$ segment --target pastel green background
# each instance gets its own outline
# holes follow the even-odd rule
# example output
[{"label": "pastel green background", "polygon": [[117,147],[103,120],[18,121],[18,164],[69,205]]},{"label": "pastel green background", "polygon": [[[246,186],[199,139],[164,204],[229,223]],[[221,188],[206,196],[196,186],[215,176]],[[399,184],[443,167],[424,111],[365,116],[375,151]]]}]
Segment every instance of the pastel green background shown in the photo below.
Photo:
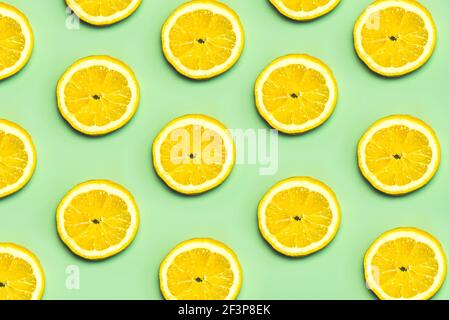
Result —
[{"label": "pastel green background", "polygon": [[[31,133],[37,148],[38,165],[31,182],[21,191],[0,201],[0,241],[15,242],[28,248],[38,255],[46,274],[45,299],[161,299],[158,286],[158,266],[171,248],[181,241],[196,237],[212,237],[229,245],[238,254],[245,275],[239,299],[374,299],[363,280],[363,255],[373,240],[384,231],[401,226],[414,226],[429,232],[438,238],[449,253],[449,170],[446,156],[449,151],[449,90],[447,82],[449,49],[449,2],[445,0],[422,0],[434,16],[438,30],[438,43],[432,59],[416,73],[397,79],[386,79],[373,74],[358,59],[352,46],[352,32],[354,21],[371,0],[345,0],[330,14],[307,24],[284,19],[266,0],[223,0],[239,14],[246,32],[245,49],[239,62],[227,73],[209,81],[195,82],[178,75],[165,61],[160,48],[160,30],[165,18],[185,0],[144,0],[139,9],[128,19],[111,27],[97,28],[81,23],[79,31],[66,29],[66,7],[63,0],[4,0],[21,9],[29,18],[35,34],[35,47],[30,62],[18,75],[0,82],[0,117],[19,123]],[[253,84],[261,70],[275,58],[290,53],[307,53],[325,61],[334,71],[339,87],[339,101],[333,116],[321,127],[303,136],[279,136],[279,171],[271,176],[260,176],[258,165],[237,165],[229,178],[222,186],[201,196],[189,197],[179,195],[167,189],[152,170],[150,149],[152,141],[162,127],[173,118],[189,113],[202,113],[215,117],[231,128],[269,129],[267,125],[258,115],[254,105]],[[438,173],[425,188],[404,197],[389,197],[376,192],[359,174],[356,161],[356,145],[360,136],[377,118],[398,113],[411,114],[424,120],[434,128],[441,142],[442,160]],[[56,107],[55,88],[59,76],[77,59],[93,54],[107,54],[123,60],[133,68],[141,85],[142,95],[139,109],[130,123],[115,133],[99,138],[90,138],[77,133],[60,117]],[[294,175],[308,175],[324,181],[336,192],[342,208],[342,224],[334,241],[319,253],[300,259],[292,259],[279,255],[267,245],[258,232],[256,210],[260,198],[277,181]],[[77,184],[90,179],[110,179],[123,185],[134,194],[141,211],[141,223],[136,239],[126,251],[105,261],[88,262],[74,256],[58,238],[55,225],[55,208],[66,192]],[[72,291],[66,288],[66,268],[71,265],[80,267],[81,289]],[[449,285],[448,280],[435,298],[449,298]]]}]

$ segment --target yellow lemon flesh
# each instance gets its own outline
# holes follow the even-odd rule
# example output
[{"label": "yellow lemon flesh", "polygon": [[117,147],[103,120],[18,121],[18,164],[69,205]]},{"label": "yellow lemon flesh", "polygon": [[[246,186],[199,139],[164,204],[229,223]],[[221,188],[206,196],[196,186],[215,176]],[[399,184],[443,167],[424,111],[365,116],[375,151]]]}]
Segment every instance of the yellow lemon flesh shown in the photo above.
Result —
[{"label": "yellow lemon flesh", "polygon": [[10,243],[0,243],[0,300],[36,300],[41,299],[44,291],[45,280],[43,271],[39,261],[35,255],[23,247]]},{"label": "yellow lemon flesh", "polygon": [[255,85],[255,98],[258,111],[263,118],[275,129],[288,134],[295,134],[302,133],[317,127],[329,118],[335,108],[338,93],[337,84],[331,70],[320,60],[304,54],[298,54],[281,57],[268,65],[258,78]]},{"label": "yellow lemon flesh", "polygon": [[432,128],[419,119],[405,115],[394,115],[380,120],[373,124],[363,136],[359,142],[358,151],[359,167],[364,177],[378,190],[388,194],[396,195],[408,193],[424,186],[434,175],[438,168],[440,160],[440,148],[438,140]]},{"label": "yellow lemon flesh", "polygon": [[22,69],[28,61],[31,55],[34,41],[31,27],[25,15],[14,7],[1,2],[0,3],[0,80],[12,76]]},{"label": "yellow lemon flesh", "polygon": [[60,113],[73,128],[87,135],[103,135],[119,129],[128,123],[137,110],[140,96],[138,82],[132,70],[121,61],[107,56],[93,56],[79,60],[67,70],[58,82],[57,91],[58,105]]},{"label": "yellow lemon flesh", "polygon": [[335,236],[340,224],[340,208],[336,196],[330,188],[318,180],[306,177],[295,177],[279,182],[268,191],[259,204],[258,211],[259,228],[262,235],[269,244],[277,251],[288,256],[305,256],[320,250],[332,241]]},{"label": "yellow lemon flesh", "polygon": [[415,228],[398,228],[382,234],[370,247],[367,252],[364,260],[365,278],[370,289],[381,299],[407,299],[422,300],[431,298],[440,288],[444,280],[446,273],[446,259],[445,254],[439,242],[431,235],[425,232]]},{"label": "yellow lemon flesh", "polygon": [[380,0],[375,2],[366,9],[355,24],[354,33],[354,40],[355,48],[360,58],[370,69],[379,74],[390,77],[399,76],[409,73],[417,69],[427,62],[433,53],[436,43],[436,27],[430,13],[415,0]]},{"label": "yellow lemon flesh", "polygon": [[138,229],[139,217],[137,205],[132,195],[123,187],[110,181],[102,180],[96,180],[83,183],[77,186],[68,193],[60,203],[57,209],[57,227],[59,236],[72,252],[86,259],[94,260],[107,258],[121,252],[132,242]]},{"label": "yellow lemon flesh", "polygon": [[153,165],[160,178],[171,188],[181,193],[188,194],[198,194],[214,188],[220,184],[229,176],[235,161],[235,145],[227,128],[215,119],[202,115],[187,115],[171,121],[157,136],[153,144]]},{"label": "yellow lemon flesh", "polygon": [[211,239],[193,239],[181,243],[170,252],[161,264],[159,273],[160,281],[160,289],[165,299],[170,300],[230,300],[236,298],[240,290],[242,279],[242,270],[237,257],[231,249],[222,243]]},{"label": "yellow lemon flesh", "polygon": [[317,18],[326,14],[333,10],[340,2],[340,0],[269,0],[277,9],[280,13],[289,18],[295,20],[301,21],[305,20],[309,20]]},{"label": "yellow lemon flesh", "polygon": [[30,135],[22,128],[16,124],[0,118],[0,198],[7,196],[23,188],[31,178],[34,172],[36,164],[36,151]]},{"label": "yellow lemon flesh", "polygon": [[187,2],[174,11],[165,23],[162,30],[162,43],[164,55],[170,64],[179,72],[185,76],[195,79],[204,79],[213,77],[226,71],[234,65],[240,56],[244,46],[244,32],[238,16],[231,8],[217,1],[211,0],[196,0]]},{"label": "yellow lemon flesh", "polygon": [[139,6],[142,0],[106,0],[108,1],[100,0],[66,0],[67,4],[79,18],[88,23],[94,25],[109,25],[125,19],[131,15]]}]

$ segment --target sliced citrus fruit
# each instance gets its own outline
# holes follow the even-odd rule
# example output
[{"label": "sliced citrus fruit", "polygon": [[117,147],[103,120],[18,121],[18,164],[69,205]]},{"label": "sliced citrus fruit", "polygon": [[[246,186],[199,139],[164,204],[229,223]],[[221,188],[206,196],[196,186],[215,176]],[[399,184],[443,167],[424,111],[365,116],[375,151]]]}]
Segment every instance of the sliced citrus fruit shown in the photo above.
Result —
[{"label": "sliced citrus fruit", "polygon": [[340,208],[336,196],[328,186],[317,180],[307,177],[295,177],[279,182],[268,191],[260,202],[258,210],[259,229],[265,240],[277,251],[288,256],[305,256],[320,250],[330,243],[336,234],[340,223]]},{"label": "sliced citrus fruit", "polygon": [[427,9],[414,0],[377,0],[365,10],[357,21],[354,28],[354,42],[357,53],[363,62],[373,71],[384,76],[390,77],[399,76],[412,72],[426,63],[433,53],[436,43],[436,27],[431,15]]},{"label": "sliced citrus fruit", "polygon": [[360,170],[364,177],[377,189],[382,192],[394,195],[405,194],[420,188],[426,184],[433,177],[437,170],[440,162],[440,146],[437,138],[432,128],[419,119],[405,115],[394,115],[379,120],[370,127],[360,140],[358,147],[358,161]]},{"label": "sliced citrus fruit", "polygon": [[91,56],[79,60],[67,70],[58,82],[57,93],[59,111],[67,122],[75,129],[87,135],[100,135],[109,133],[122,127],[128,123],[137,110],[140,95],[138,82],[132,70],[124,63],[114,58],[107,56]]},{"label": "sliced citrus fruit", "polygon": [[164,55],[170,64],[180,73],[190,78],[197,79],[204,79],[213,77],[225,72],[235,64],[240,56],[244,45],[244,32],[238,16],[233,10],[223,3],[213,0],[195,0],[186,2],[174,11],[164,24],[162,31],[162,43]]},{"label": "sliced citrus fruit", "polygon": [[199,238],[186,241],[181,243],[171,250],[160,266],[159,279],[160,277],[160,289],[165,299],[170,300],[232,300],[236,298],[240,290],[242,281],[242,270],[236,254],[228,247],[222,243],[212,239]]},{"label": "sliced citrus fruit", "polygon": [[16,8],[0,1],[0,80],[14,75],[22,69],[28,61],[31,55],[34,41],[32,29],[25,15]]},{"label": "sliced citrus fruit", "polygon": [[0,300],[40,300],[43,294],[45,282],[44,273],[37,257],[32,253],[23,247],[10,243],[0,243]]},{"label": "sliced citrus fruit", "polygon": [[74,13],[82,20],[90,24],[102,26],[103,25],[109,25],[125,19],[137,10],[142,1],[143,0],[106,0],[108,1],[100,0],[66,0],[67,4]]},{"label": "sliced citrus fruit", "polygon": [[235,161],[235,146],[232,138],[227,128],[216,120],[205,115],[187,115],[176,119],[167,124],[153,142],[153,165],[160,178],[171,188],[183,194],[199,194],[214,188],[220,184],[229,176]]},{"label": "sliced citrus fruit", "polygon": [[0,198],[7,196],[23,188],[31,178],[34,172],[36,164],[36,151],[30,135],[25,130],[15,123],[0,118]]},{"label": "sliced citrus fruit", "polygon": [[113,182],[105,180],[96,180],[79,184],[64,197],[57,208],[57,228],[59,236],[72,252],[86,259],[94,260],[107,258],[121,252],[131,243],[135,236],[138,228],[139,220],[138,207],[131,193],[121,186]]},{"label": "sliced citrus fruit", "polygon": [[425,232],[415,228],[397,228],[383,234],[375,240],[366,253],[364,261],[365,278],[370,289],[375,293],[377,297],[384,300],[399,299],[404,299],[423,300],[431,298],[439,289],[444,281],[446,274],[446,259],[445,254],[441,245],[433,236]]},{"label": "sliced citrus fruit", "polygon": [[307,20],[311,20],[322,16],[328,13],[334,9],[340,2],[340,0],[269,0],[277,9],[280,13],[289,18],[295,20],[302,21]]},{"label": "sliced citrus fruit", "polygon": [[255,97],[257,109],[262,117],[275,129],[288,134],[302,133],[317,127],[327,120],[334,110],[337,100],[338,91],[336,81],[329,67],[319,60],[310,56],[301,54],[283,56],[269,64],[257,79],[255,86]]}]

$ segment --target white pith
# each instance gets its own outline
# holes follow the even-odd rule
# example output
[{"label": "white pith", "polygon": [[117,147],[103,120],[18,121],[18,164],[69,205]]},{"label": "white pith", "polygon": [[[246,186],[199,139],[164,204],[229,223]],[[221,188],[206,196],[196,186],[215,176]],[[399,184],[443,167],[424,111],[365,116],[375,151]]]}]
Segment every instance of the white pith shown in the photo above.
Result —
[{"label": "white pith", "polygon": [[[58,86],[58,97],[60,97],[60,105],[61,111],[66,119],[78,129],[92,134],[99,133],[121,126],[133,113],[137,107],[136,101],[138,97],[138,85],[135,79],[128,69],[123,66],[108,59],[100,58],[90,58],[77,63],[68,70],[63,76]],[[83,124],[77,120],[75,116],[68,110],[65,101],[65,97],[64,90],[74,74],[79,71],[94,66],[103,66],[108,69],[116,71],[123,75],[126,79],[131,93],[131,98],[126,111],[120,118],[105,125],[101,126],[91,126]]]},{"label": "white pith", "polygon": [[[375,69],[380,72],[387,75],[401,73],[405,71],[414,69],[421,64],[422,60],[430,55],[435,41],[436,36],[433,24],[426,13],[418,6],[399,0],[391,0],[375,3],[368,7],[359,19],[360,19],[356,25],[355,35],[356,45],[358,50],[363,56],[367,63]],[[412,12],[420,16],[424,22],[429,37],[421,56],[417,60],[412,61],[401,67],[385,67],[377,64],[371,56],[365,52],[362,43],[362,31],[363,27],[370,18],[373,13],[389,8],[390,7],[399,7],[404,9],[404,10]]]},{"label": "white pith", "polygon": [[32,173],[36,159],[33,145],[28,135],[24,134],[21,130],[4,122],[0,120],[0,131],[13,135],[19,138],[23,142],[26,154],[28,155],[28,161],[26,166],[21,177],[15,183],[11,184],[0,190],[0,194],[7,194],[18,187],[24,184],[29,178]]},{"label": "white pith", "polygon": [[[340,222],[339,207],[335,200],[334,195],[329,192],[326,188],[312,182],[305,180],[289,180],[270,190],[262,202],[259,210],[260,214],[260,226],[262,229],[262,233],[269,236],[270,240],[274,245],[274,246],[282,251],[297,255],[312,252],[316,249],[321,247],[333,237]],[[302,187],[314,192],[318,193],[325,197],[329,204],[329,207],[332,213],[332,221],[325,236],[319,241],[312,243],[305,247],[288,247],[279,242],[267,227],[266,218],[266,210],[275,195],[282,191],[298,187]]]},{"label": "white pith", "polygon": [[[243,32],[236,18],[232,13],[220,6],[212,3],[192,3],[177,11],[168,19],[164,28],[164,32],[162,36],[164,40],[163,43],[164,51],[168,56],[168,60],[174,63],[178,69],[184,73],[194,77],[206,77],[212,74],[220,73],[224,69],[233,61],[237,59],[243,45]],[[235,45],[229,57],[225,62],[210,69],[204,70],[195,70],[185,67],[179,59],[172,53],[170,46],[170,39],[169,35],[171,30],[181,16],[198,10],[208,10],[214,13],[225,17],[231,24],[236,37],[235,41]]]},{"label": "white pith", "polygon": [[128,6],[124,9],[116,12],[112,15],[106,16],[93,16],[84,11],[84,9],[78,4],[79,0],[67,0],[67,3],[76,15],[81,18],[90,22],[99,23],[105,23],[113,21],[120,20],[125,16],[129,14],[130,10],[133,10],[138,4],[141,0],[132,0]]},{"label": "white pith", "polygon": [[33,271],[34,278],[36,279],[36,286],[32,295],[32,300],[36,300],[39,299],[39,296],[43,289],[44,282],[40,267],[34,259],[34,258],[25,252],[7,244],[0,244],[0,254],[10,254],[16,258],[21,259],[27,262],[31,267]]},{"label": "white pith", "polygon": [[[62,201],[58,209],[58,215],[57,220],[58,224],[58,228],[64,241],[68,243],[70,248],[86,257],[103,257],[108,256],[112,253],[119,251],[131,241],[135,233],[138,226],[138,210],[132,198],[124,191],[106,183],[100,183],[94,182],[79,186],[70,192]],[[64,215],[67,208],[75,197],[81,194],[97,190],[101,190],[113,195],[115,195],[122,199],[126,204],[131,220],[125,236],[120,243],[103,250],[87,250],[80,247],[68,234],[65,228],[65,222]]]},{"label": "white pith", "polygon": [[291,16],[300,19],[306,19],[310,17],[320,16],[323,12],[326,12],[336,4],[340,0],[330,0],[327,4],[323,6],[319,6],[313,10],[311,11],[299,11],[293,10],[289,8],[284,4],[283,0],[270,0],[274,3],[279,7],[279,10],[289,16]]},{"label": "white pith", "polygon": [[[168,184],[174,187],[178,190],[182,190],[186,192],[195,192],[209,189],[225,178],[228,174],[232,166],[235,155],[234,144],[229,132],[224,129],[220,126],[210,121],[207,121],[201,118],[190,117],[188,118],[184,118],[174,122],[163,130],[157,138],[155,142],[155,161],[157,169],[163,176],[167,180]],[[213,179],[207,181],[199,185],[185,185],[179,183],[171,177],[170,173],[166,171],[161,162],[161,151],[160,153],[161,146],[171,132],[176,129],[190,125],[196,125],[201,126],[218,134],[223,139],[223,143],[226,151],[226,157],[221,172]]]},{"label": "white pith", "polygon": [[[305,57],[287,57],[276,62],[271,64],[268,68],[263,71],[257,84],[256,92],[257,94],[258,105],[267,121],[277,128],[282,128],[283,130],[293,132],[298,131],[302,131],[315,126],[323,121],[329,116],[333,109],[336,97],[336,91],[335,82],[332,75],[327,69],[320,64],[313,61]],[[329,90],[329,95],[328,100],[322,113],[317,118],[311,119],[304,123],[299,125],[293,124],[286,124],[279,121],[265,107],[263,99],[264,95],[263,92],[263,88],[265,84],[272,72],[278,69],[289,66],[290,65],[303,65],[308,68],[315,70],[321,74],[326,79],[326,85]]]},{"label": "white pith", "polygon": [[[365,259],[366,259],[366,269],[367,283],[372,290],[380,294],[384,299],[405,300],[409,299],[412,300],[422,300],[430,293],[435,291],[440,284],[445,273],[445,257],[439,245],[432,239],[422,234],[411,231],[402,231],[401,230],[387,234],[376,241],[370,248]],[[411,298],[394,298],[385,293],[374,277],[374,275],[378,272],[373,270],[372,260],[375,255],[381,246],[389,241],[393,241],[400,238],[409,238],[427,245],[432,248],[439,266],[438,272],[434,278],[433,284],[429,288],[428,290],[417,295]]]},{"label": "white pith", "polygon": [[229,300],[236,296],[236,294],[239,289],[239,285],[241,282],[241,274],[240,267],[234,255],[233,255],[222,247],[208,241],[191,241],[186,243],[186,244],[174,249],[166,258],[163,263],[161,270],[161,284],[163,288],[163,292],[169,296],[167,298],[171,300],[177,300],[177,297],[172,294],[169,289],[168,284],[168,277],[167,272],[169,268],[172,264],[174,260],[178,255],[190,250],[199,249],[206,249],[212,252],[222,255],[230,264],[231,269],[234,276],[234,280],[232,285],[229,289],[229,292],[227,296],[224,300]]},{"label": "white pith", "polygon": [[16,21],[20,25],[22,33],[25,38],[25,45],[21,53],[21,55],[17,62],[13,65],[0,71],[0,77],[7,74],[14,73],[17,68],[25,63],[29,54],[32,49],[32,32],[29,27],[27,23],[21,15],[14,11],[2,6],[0,2],[0,16],[4,16],[9,17]]},{"label": "white pith", "polygon": [[[390,119],[387,119],[370,128],[364,136],[360,144],[360,163],[362,171],[369,176],[370,181],[375,185],[388,192],[397,193],[406,190],[411,190],[416,188],[425,183],[434,172],[439,161],[439,148],[438,143],[435,139],[434,135],[426,128],[417,122],[412,121],[406,118],[394,118]],[[366,161],[366,147],[376,133],[380,130],[388,128],[392,126],[396,126],[398,125],[402,125],[407,127],[412,130],[415,130],[423,134],[427,139],[433,155],[430,164],[428,165],[426,173],[419,179],[402,186],[396,185],[387,185],[381,182],[376,176],[368,167]]]}]

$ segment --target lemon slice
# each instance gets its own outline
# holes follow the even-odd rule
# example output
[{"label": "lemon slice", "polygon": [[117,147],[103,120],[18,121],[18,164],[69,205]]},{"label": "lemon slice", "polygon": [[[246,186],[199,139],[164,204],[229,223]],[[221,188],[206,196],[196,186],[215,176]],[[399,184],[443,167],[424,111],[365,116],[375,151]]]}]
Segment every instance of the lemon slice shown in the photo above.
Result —
[{"label": "lemon slice", "polygon": [[36,151],[30,135],[25,130],[15,123],[0,118],[0,199],[16,192],[24,187],[31,178],[34,172],[36,164]]},{"label": "lemon slice", "polygon": [[238,16],[233,10],[224,4],[214,0],[195,0],[186,2],[174,11],[164,24],[162,31],[162,43],[164,55],[170,64],[180,73],[190,78],[197,79],[204,79],[213,77],[225,72],[235,64],[240,56],[244,45],[244,32]]},{"label": "lemon slice", "polygon": [[280,13],[287,17],[291,19],[300,21],[307,20],[311,20],[322,16],[328,13],[334,9],[340,2],[340,0],[269,0],[277,9]]},{"label": "lemon slice", "polygon": [[176,119],[167,124],[153,142],[153,165],[158,175],[170,188],[184,194],[199,194],[214,188],[220,184],[229,176],[235,161],[235,148],[233,140],[227,128],[215,119],[202,115],[187,115]]},{"label": "lemon slice", "polygon": [[336,234],[340,223],[340,208],[336,196],[328,186],[317,180],[307,177],[295,177],[279,182],[268,191],[260,202],[258,209],[258,218],[260,231],[265,240],[277,251],[285,255],[295,257],[309,255],[323,248],[332,241]]},{"label": "lemon slice", "polygon": [[436,43],[436,27],[431,15],[424,7],[414,0],[383,0],[375,2],[366,9],[357,21],[354,28],[354,42],[357,53],[363,62],[373,71],[384,76],[390,77],[399,76],[412,72],[426,63],[433,53]]},{"label": "lemon slice", "polygon": [[136,78],[132,70],[122,62],[109,56],[91,56],[79,60],[67,70],[58,82],[57,93],[59,111],[66,121],[75,129],[87,135],[103,135],[119,129],[128,123],[137,110],[140,97],[139,86]]},{"label": "lemon slice", "polygon": [[330,69],[321,60],[303,54],[289,55],[280,58],[268,65],[258,78],[255,85],[255,97],[257,109],[262,117],[275,129],[288,134],[295,134],[302,133],[317,127],[328,119],[336,106],[338,91],[336,81]]},{"label": "lemon slice", "polygon": [[125,19],[135,12],[143,0],[106,0],[108,1],[100,0],[66,0],[67,4],[74,13],[82,20],[90,24],[99,26],[112,24]]},{"label": "lemon slice", "polygon": [[236,298],[240,290],[242,281],[242,270],[237,257],[231,249],[222,243],[212,239],[193,239],[181,243],[172,250],[163,261],[161,265],[159,274],[161,291],[165,299],[170,300],[232,300]]},{"label": "lemon slice", "polygon": [[384,300],[399,299],[404,299],[423,300],[431,298],[439,289],[443,283],[446,275],[446,258],[442,247],[438,241],[431,235],[425,232],[415,228],[397,228],[381,235],[370,247],[366,253],[364,261],[365,278],[370,289],[375,293],[377,297]]},{"label": "lemon slice", "polygon": [[107,258],[121,252],[132,242],[138,229],[139,217],[137,205],[133,197],[128,190],[113,182],[104,180],[95,180],[80,184],[71,190],[62,200],[57,209],[57,228],[60,238],[70,249],[74,253],[86,259],[94,260]]},{"label": "lemon slice", "polygon": [[40,300],[43,294],[45,282],[44,275],[41,265],[37,257],[32,253],[23,247],[10,243],[0,243],[0,300]]},{"label": "lemon slice", "polygon": [[16,8],[0,1],[0,80],[12,76],[21,70],[29,60],[32,52],[34,40],[31,27],[25,15]]},{"label": "lemon slice", "polygon": [[364,177],[378,190],[388,194],[397,195],[411,192],[422,187],[433,177],[437,170],[440,162],[440,148],[438,140],[432,128],[419,119],[405,115],[394,115],[379,120],[370,127],[360,140],[358,147],[358,157],[359,167]]}]

